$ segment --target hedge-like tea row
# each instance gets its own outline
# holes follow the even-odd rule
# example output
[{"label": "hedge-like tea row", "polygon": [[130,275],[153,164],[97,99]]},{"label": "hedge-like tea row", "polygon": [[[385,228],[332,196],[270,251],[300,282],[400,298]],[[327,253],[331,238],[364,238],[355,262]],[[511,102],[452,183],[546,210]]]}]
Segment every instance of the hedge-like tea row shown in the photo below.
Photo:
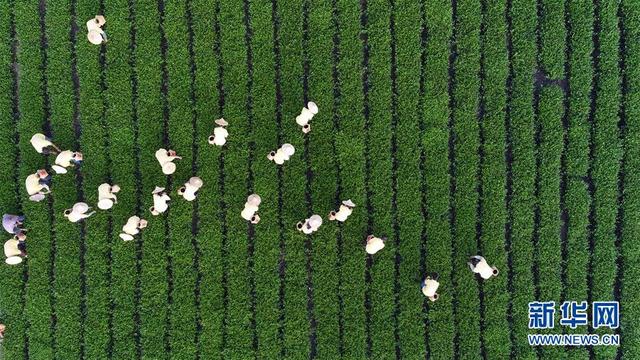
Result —
[{"label": "hedge-like tea row", "polygon": [[[1,159],[0,166],[8,170],[0,172],[0,205],[8,212],[18,213],[22,208],[21,191],[14,178],[19,175],[18,163],[21,159],[20,147],[15,143],[16,135],[19,135],[17,126],[20,119],[15,117],[20,109],[14,109],[17,88],[15,82],[12,54],[13,39],[12,33],[15,29],[15,4],[6,1],[0,5],[0,22],[2,26],[0,32],[0,61],[5,65],[0,73],[0,89],[2,93],[0,100],[0,136],[3,154],[8,154]],[[25,301],[22,297],[26,284],[23,283],[23,274],[24,268],[2,266],[0,273],[3,279],[0,285],[0,291],[3,295],[0,299],[0,322],[11,326],[16,331],[11,333],[7,332],[3,343],[0,347],[0,357],[11,358],[18,358],[24,354],[24,344],[27,333],[27,324],[24,314]],[[48,323],[42,327],[36,323],[32,325],[40,330],[49,331]],[[48,273],[44,272],[39,278],[46,277]],[[41,299],[48,301],[46,294]],[[46,220],[46,214],[42,217]],[[37,276],[34,281],[38,280]]]},{"label": "hedge-like tea row", "polygon": [[[451,203],[450,216],[452,240],[452,276],[454,316],[456,327],[456,336],[455,351],[461,354],[480,354],[480,328],[479,324],[480,312],[478,297],[478,285],[473,275],[467,271],[468,257],[477,254],[476,232],[477,190],[477,168],[479,160],[478,147],[480,143],[477,118],[479,93],[479,57],[480,3],[460,2],[455,10],[454,16],[453,63],[450,72],[451,92],[450,149]],[[478,336],[462,335],[466,333]]]},{"label": "hedge-like tea row", "polygon": [[[564,294],[564,300],[571,300],[580,301],[587,298],[587,267],[589,254],[587,234],[589,204],[591,200],[587,191],[587,186],[584,180],[587,174],[589,154],[589,126],[588,122],[589,106],[589,100],[593,70],[590,56],[593,46],[591,39],[593,24],[593,3],[589,1],[568,1],[567,5],[568,13],[568,33],[567,46],[570,51],[568,58],[568,71],[567,75],[569,96],[568,105],[568,120],[566,158],[567,163],[566,168],[567,186],[565,202],[568,219],[567,224],[567,247],[564,270],[566,276]],[[570,358],[584,358],[587,352],[583,349],[574,349],[568,353]],[[564,329],[568,333],[582,333],[581,329],[572,330]]]},{"label": "hedge-like tea row", "polygon": [[[592,257],[590,272],[591,279],[589,296],[592,301],[607,301],[614,300],[613,288],[617,272],[616,224],[617,206],[612,205],[617,203],[618,190],[617,185],[620,161],[622,154],[619,138],[619,110],[621,98],[619,68],[619,60],[618,3],[602,2],[596,6],[595,17],[596,21],[595,30],[600,52],[595,69],[599,71],[595,85],[595,109],[592,115],[592,145],[593,149],[590,172],[594,188],[594,203],[592,209],[594,213],[591,224],[593,240]],[[613,347],[594,348],[597,358],[612,358],[617,350]],[[602,328],[595,332],[600,334],[611,333],[610,329]]]},{"label": "hedge-like tea row", "polygon": [[534,203],[534,180],[535,172],[534,149],[533,94],[532,74],[535,64],[535,17],[531,16],[535,11],[535,1],[525,0],[513,0],[507,14],[510,25],[508,29],[512,34],[508,43],[511,71],[510,75],[507,104],[508,130],[507,141],[510,145],[512,158],[506,160],[510,162],[511,194],[507,193],[508,225],[510,229],[509,235],[511,267],[509,273],[511,288],[510,318],[513,343],[515,355],[522,358],[530,358],[534,356],[533,348],[528,345],[527,338],[528,329],[523,325],[528,323],[528,304],[534,296],[532,269],[531,263],[533,259],[532,232],[534,221],[533,207]]},{"label": "hedge-like tea row", "polygon": [[505,119],[503,110],[506,103],[506,88],[495,84],[505,84],[508,75],[507,48],[504,39],[506,28],[506,20],[504,16],[506,2],[496,2],[486,1],[484,5],[484,13],[481,26],[485,29],[480,40],[481,54],[483,58],[482,69],[484,73],[481,100],[482,117],[479,129],[484,140],[482,147],[483,160],[481,168],[482,195],[479,200],[481,209],[479,216],[481,229],[480,240],[480,251],[492,264],[500,269],[501,275],[481,284],[484,297],[484,329],[482,336],[487,358],[495,358],[510,351],[509,330],[505,314],[509,298],[506,286],[509,272],[505,247],[505,224],[506,218],[505,197],[506,177],[505,154]]},{"label": "hedge-like tea row", "polygon": [[336,0],[336,18],[339,40],[339,61],[337,66],[340,82],[340,101],[334,105],[338,118],[339,130],[335,135],[337,160],[340,167],[340,176],[343,192],[340,198],[349,197],[358,206],[343,227],[342,236],[342,246],[338,245],[338,266],[336,270],[340,278],[339,282],[338,295],[343,301],[342,321],[343,341],[343,353],[346,358],[361,358],[365,356],[367,339],[365,305],[365,254],[363,250],[363,239],[367,231],[367,208],[365,188],[365,126],[363,80],[363,48],[360,36],[360,8],[345,0]]},{"label": "hedge-like tea row", "polygon": [[[3,212],[22,212],[28,217],[29,257],[22,266],[0,266],[0,321],[9,327],[3,344],[6,358],[86,358],[246,358],[307,357],[330,358],[443,357],[519,357],[585,358],[588,349],[534,349],[526,343],[527,304],[538,294],[539,300],[613,300],[616,277],[621,276],[623,356],[637,353],[636,259],[637,177],[636,71],[637,4],[570,0],[457,2],[441,1],[331,1],[258,2],[123,0],[96,2],[73,0],[60,2],[0,3],[0,89],[0,198]],[[54,160],[36,153],[28,140],[34,132],[46,132],[63,148],[83,151],[87,159],[81,168],[54,177],[52,197],[38,204],[26,200],[23,178]],[[83,223],[72,224],[61,214],[78,200],[96,206],[98,185],[109,180],[121,186],[118,203],[111,211],[101,211]],[[478,284],[465,265],[468,256],[479,252],[502,271],[499,277]],[[85,21],[104,11],[110,41],[103,47],[87,43]],[[183,156],[173,177],[164,177],[153,154],[166,145]],[[251,191],[262,195],[261,224],[252,227],[238,215]],[[134,242],[124,242],[117,236],[128,217],[137,213],[150,222]],[[165,186],[173,199],[169,212],[156,218],[149,213],[154,186]],[[304,135],[294,121],[307,99],[320,105],[309,135]],[[433,304],[420,293],[420,281],[431,271],[440,273],[440,299]],[[197,202],[187,203],[175,190],[195,174],[205,181]],[[230,138],[222,149],[205,141],[222,115],[229,123]],[[358,205],[345,224],[329,222],[326,215],[348,197]],[[287,141],[296,147],[296,154],[281,167],[266,160],[266,154]],[[305,237],[294,225],[314,212],[326,219],[319,233]],[[368,232],[389,237],[385,250],[368,259],[362,243]],[[601,347],[592,351],[596,358],[611,358],[617,349]],[[536,89],[536,70],[553,80]],[[12,65],[14,19],[18,66]],[[620,132],[617,113],[621,105],[626,127]]]},{"label": "hedge-like tea row", "polygon": [[[312,271],[314,310],[317,329],[317,357],[322,358],[340,358],[340,309],[338,295],[339,272],[335,271],[338,265],[338,241],[358,242],[358,237],[345,238],[342,230],[346,227],[350,229],[358,226],[350,219],[342,226],[336,221],[329,221],[327,215],[331,210],[338,209],[339,202],[358,194],[341,192],[336,199],[336,191],[338,187],[338,159],[335,145],[336,141],[333,117],[337,111],[334,101],[333,87],[339,85],[332,81],[334,63],[331,55],[335,29],[327,29],[332,13],[332,5],[330,1],[307,1],[302,9],[308,11],[308,30],[305,45],[307,50],[302,52],[308,62],[308,98],[320,107],[319,114],[311,121],[312,131],[305,136],[309,138],[309,159],[306,165],[313,173],[310,184],[312,206],[313,212],[323,217],[323,227],[311,240],[312,248]],[[298,130],[298,136],[302,136],[299,126],[292,121],[298,112],[289,114],[285,122],[287,126]],[[357,204],[357,210],[362,211],[362,203]],[[327,56],[317,56],[317,54],[327,54]]]},{"label": "hedge-like tea row", "polygon": [[424,336],[428,339],[427,352],[433,356],[437,354],[445,358],[453,358],[455,330],[452,308],[453,286],[448,283],[452,275],[452,240],[449,219],[449,193],[449,163],[444,160],[448,150],[449,133],[448,124],[450,115],[448,90],[450,43],[453,27],[451,8],[449,1],[426,1],[422,11],[422,25],[427,31],[426,55],[422,65],[425,78],[424,92],[421,99],[421,111],[425,128],[425,134],[422,140],[422,146],[425,154],[424,168],[426,191],[426,272],[437,272],[443,284],[439,290],[440,297],[436,303],[430,303],[427,299],[427,326]]},{"label": "hedge-like tea row", "polygon": [[[142,188],[137,189],[143,179],[136,179],[140,171],[140,164],[138,163],[139,137],[135,132],[140,131],[137,107],[139,92],[131,86],[137,79],[137,70],[133,68],[137,51],[132,51],[130,44],[138,39],[131,38],[131,29],[136,29],[135,16],[135,9],[130,9],[126,0],[105,2],[106,30],[110,39],[106,51],[106,90],[105,95],[107,106],[106,114],[108,137],[112,167],[111,175],[113,183],[120,185],[121,191],[117,194],[119,203],[112,208],[112,238],[110,243],[111,267],[111,280],[109,287],[111,320],[110,339],[105,352],[113,358],[135,358],[137,352],[135,334],[138,325],[134,323],[138,310],[136,285],[141,277],[137,272],[136,251],[143,237],[132,242],[124,242],[117,236],[129,217],[136,214],[145,219],[151,220],[144,207],[138,215],[138,203],[143,201]],[[89,51],[97,53],[98,49],[92,47]],[[90,83],[83,89],[92,90]],[[85,18],[80,16],[78,21]]]},{"label": "hedge-like tea row", "polygon": [[623,93],[623,102],[625,118],[627,126],[623,143],[625,151],[624,164],[624,194],[622,226],[622,253],[623,269],[622,279],[621,324],[622,340],[621,353],[624,357],[633,356],[640,351],[638,340],[640,336],[637,323],[634,319],[638,318],[640,308],[635,300],[640,292],[637,270],[637,263],[640,250],[636,241],[640,227],[639,215],[640,204],[638,195],[630,190],[640,185],[639,171],[640,167],[638,154],[640,136],[640,122],[632,120],[637,118],[639,114],[637,105],[639,92],[640,78],[638,73],[640,69],[638,55],[638,43],[632,40],[638,38],[640,27],[640,8],[637,3],[623,1],[621,5],[622,22],[625,39],[623,51],[625,51],[624,68],[627,81],[627,91]]},{"label": "hedge-like tea row", "polygon": [[420,195],[422,176],[420,165],[421,134],[417,109],[419,98],[420,60],[421,50],[420,25],[420,2],[404,1],[397,1],[391,10],[394,20],[396,69],[397,84],[393,122],[395,126],[394,143],[396,147],[394,173],[397,195],[394,219],[394,225],[398,228],[396,255],[399,259],[396,269],[396,294],[398,298],[397,321],[399,340],[398,346],[403,357],[424,357],[425,353],[423,306],[424,297],[420,291],[420,282],[425,275],[420,273],[421,255],[421,237],[424,220],[421,213],[422,199]]}]

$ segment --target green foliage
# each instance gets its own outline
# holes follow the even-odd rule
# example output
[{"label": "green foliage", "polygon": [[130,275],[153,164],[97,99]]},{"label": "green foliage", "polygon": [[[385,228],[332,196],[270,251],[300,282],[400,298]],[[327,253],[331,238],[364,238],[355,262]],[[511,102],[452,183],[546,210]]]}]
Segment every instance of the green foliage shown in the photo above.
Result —
[{"label": "green foliage", "polygon": [[[622,356],[632,358],[638,354],[638,231],[638,82],[638,5],[633,2],[566,0],[457,1],[454,15],[450,0],[320,1],[119,0],[99,2],[72,1],[0,2],[0,204],[4,213],[22,212],[27,216],[29,258],[20,266],[0,266],[0,322],[8,325],[0,357],[41,359],[286,358],[409,358],[586,358],[589,349],[532,349],[527,343],[527,303],[534,300],[609,300],[619,295],[622,306]],[[38,204],[27,200],[23,179],[54,160],[33,151],[30,136],[50,129],[56,145],[85,153],[83,167],[53,177],[53,195]],[[116,207],[76,224],[67,221],[62,212],[79,200],[96,207],[98,185],[110,181],[121,186]],[[478,283],[466,266],[467,257],[478,252],[502,271],[498,277]],[[104,7],[109,43],[98,47],[86,41],[85,23]],[[174,175],[164,177],[153,152],[166,145],[183,157]],[[150,221],[134,242],[123,242],[117,234],[134,213]],[[154,186],[165,186],[172,199],[169,212],[156,217],[149,214]],[[252,226],[239,216],[247,196],[254,192],[261,196],[260,223]],[[440,273],[439,300],[430,303],[419,290],[426,271]],[[175,191],[193,175],[205,182],[194,203],[185,202]],[[320,107],[306,136],[294,120],[308,99]],[[358,205],[345,224],[330,222],[326,215],[348,197]],[[226,118],[230,135],[224,148],[206,142],[218,117]],[[297,147],[292,159],[280,167],[266,160],[267,153],[287,142]],[[319,232],[307,237],[295,230],[295,224],[314,213],[326,219]],[[362,245],[368,231],[388,238],[387,246],[369,260]],[[594,348],[595,358],[614,358],[616,348]],[[549,78],[536,84],[538,70]]]}]

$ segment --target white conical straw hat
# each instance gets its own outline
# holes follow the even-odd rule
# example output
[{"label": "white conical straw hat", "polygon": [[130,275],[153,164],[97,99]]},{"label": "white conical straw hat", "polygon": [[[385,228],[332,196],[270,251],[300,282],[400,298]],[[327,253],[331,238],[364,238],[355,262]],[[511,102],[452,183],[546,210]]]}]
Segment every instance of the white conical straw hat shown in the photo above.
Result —
[{"label": "white conical straw hat", "polygon": [[343,201],[342,204],[348,207],[353,208],[356,206],[351,200],[352,199],[350,199]]},{"label": "white conical straw hat", "polygon": [[73,212],[86,213],[90,208],[87,203],[81,202],[77,202],[79,203],[74,204],[73,208]]},{"label": "white conical straw hat", "polygon": [[162,171],[165,175],[169,175],[173,174],[176,170],[176,165],[172,162],[168,162],[162,165]]},{"label": "white conical straw hat", "polygon": [[101,32],[97,30],[92,30],[88,32],[87,37],[90,43],[95,44],[93,45],[98,45],[102,44],[103,40],[103,38]]},{"label": "white conical straw hat", "polygon": [[16,265],[22,263],[23,259],[19,256],[11,256],[13,257],[8,257],[5,261],[7,264],[12,265]]},{"label": "white conical straw hat", "polygon": [[122,233],[118,236],[121,236],[119,237],[125,241],[130,241],[134,239],[134,237],[132,235],[124,233]]},{"label": "white conical straw hat", "polygon": [[45,197],[45,195],[40,193],[38,193],[29,197],[30,200],[35,202],[39,202],[43,200]]},{"label": "white conical straw hat", "polygon": [[225,118],[221,118],[216,120],[215,119],[215,123],[220,126],[227,126],[228,124],[228,122],[223,119]]},{"label": "white conical straw hat", "polygon": [[203,182],[201,178],[197,177],[191,177],[189,180],[189,184],[197,188],[199,188],[203,186]]},{"label": "white conical straw hat", "polygon": [[66,174],[67,172],[68,171],[64,168],[58,165],[52,165],[52,169],[58,174]]},{"label": "white conical straw hat", "polygon": [[156,186],[152,193],[152,194],[156,194],[164,191],[165,189],[166,188]]},{"label": "white conical straw hat", "polygon": [[315,103],[310,101],[310,102],[307,103],[307,107],[314,115],[317,114],[319,109]]},{"label": "white conical straw hat", "polygon": [[318,215],[314,215],[309,218],[309,225],[313,227],[317,227],[321,225],[322,223],[322,217],[321,217]]},{"label": "white conical straw hat", "polygon": [[111,199],[103,199],[99,201],[97,205],[99,209],[103,210],[107,210],[112,208],[114,203],[113,202]]},{"label": "white conical straw hat", "polygon": [[287,143],[282,145],[282,150],[287,156],[291,156],[295,153],[295,149],[293,146],[293,145]]},{"label": "white conical straw hat", "polygon": [[248,196],[247,201],[250,204],[257,207],[258,206],[261,204],[261,197],[257,194],[252,194]]}]

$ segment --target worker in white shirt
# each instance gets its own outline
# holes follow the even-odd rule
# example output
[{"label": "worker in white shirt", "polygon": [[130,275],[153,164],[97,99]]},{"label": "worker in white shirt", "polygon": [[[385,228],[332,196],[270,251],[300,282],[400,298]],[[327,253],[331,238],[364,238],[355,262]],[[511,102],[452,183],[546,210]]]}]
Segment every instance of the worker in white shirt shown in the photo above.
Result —
[{"label": "worker in white shirt", "polygon": [[143,229],[148,225],[147,221],[137,216],[131,216],[128,220],[126,224],[122,228],[122,232],[119,236],[125,241],[129,241],[133,240],[135,235],[136,235]]},{"label": "worker in white shirt", "polygon": [[312,215],[311,217],[307,219],[306,218],[304,222],[298,222],[297,225],[297,229],[308,235],[313,233],[317,231],[322,224],[322,219],[323,218],[318,215]]},{"label": "worker in white shirt", "polygon": [[388,239],[385,237],[380,238],[373,236],[375,235],[369,235],[366,240],[366,245],[365,249],[367,253],[371,255],[375,254],[379,251],[385,247],[385,241]]},{"label": "worker in white shirt", "polygon": [[261,203],[261,197],[256,194],[252,194],[248,196],[248,197],[243,210],[241,213],[241,217],[246,220],[252,222],[250,223],[256,224],[261,220],[257,212]]},{"label": "worker in white shirt", "polygon": [[310,127],[309,121],[318,113],[318,109],[317,105],[313,102],[308,102],[306,107],[302,109],[300,114],[296,118],[296,123],[302,127],[302,130],[305,134],[309,132],[311,128]]},{"label": "worker in white shirt", "polygon": [[281,165],[286,161],[288,161],[295,152],[295,148],[290,144],[287,143],[282,145],[277,151],[271,151],[267,157],[270,161],[274,161],[276,164]]},{"label": "worker in white shirt", "polygon": [[182,187],[178,189],[178,194],[182,196],[185,200],[189,201],[193,201],[196,197],[199,190],[203,185],[202,179],[198,177],[191,177],[188,182],[185,183]]},{"label": "worker in white shirt", "polygon": [[222,146],[226,143],[226,139],[229,134],[225,127],[229,124],[222,118],[219,119],[214,122],[219,126],[214,129],[213,134],[209,136],[208,140],[209,144],[213,145]]},{"label": "worker in white shirt", "polygon": [[117,203],[117,198],[116,194],[120,191],[119,185],[111,185],[107,183],[102,183],[98,188],[98,208],[102,210],[106,210],[111,209],[113,205]]},{"label": "worker in white shirt", "polygon": [[78,202],[70,209],[64,210],[64,216],[68,218],[68,220],[74,223],[89,217],[96,213],[93,211],[89,212],[90,208],[87,203],[82,202]]},{"label": "worker in white shirt", "polygon": [[30,141],[32,145],[38,153],[45,154],[58,154],[61,150],[57,146],[53,144],[51,140],[44,135],[40,133],[35,133],[32,137]]},{"label": "worker in white shirt", "polygon": [[104,32],[102,28],[106,21],[103,15],[96,15],[95,18],[89,20],[86,24],[88,32],[87,37],[90,42],[95,45],[99,45],[107,41],[106,33]]},{"label": "worker in white shirt", "polygon": [[336,220],[340,222],[345,222],[346,220],[351,214],[356,205],[349,199],[344,201],[343,201],[338,211],[332,211],[329,215],[329,220],[332,221]]},{"label": "worker in white shirt", "polygon": [[437,300],[439,296],[436,292],[440,284],[438,281],[439,277],[438,273],[430,273],[423,282],[421,288],[423,294],[433,302]]},{"label": "worker in white shirt", "polygon": [[83,159],[83,155],[79,152],[73,152],[69,150],[66,150],[59,153],[56,158],[55,163],[52,167],[57,174],[63,174],[67,173],[66,168],[73,166],[79,166]]},{"label": "worker in white shirt", "polygon": [[6,259],[5,262],[10,265],[20,264],[26,256],[27,258],[26,247],[26,236],[23,232],[15,236],[11,239],[7,240],[4,244],[4,251]]},{"label": "worker in white shirt", "polygon": [[494,266],[490,266],[487,262],[482,256],[477,255],[469,258],[468,264],[471,270],[475,273],[480,275],[485,280],[498,275],[499,273],[498,269]]},{"label": "worker in white shirt", "polygon": [[51,182],[51,177],[46,170],[40,169],[35,173],[28,176],[25,181],[27,192],[30,196],[29,200],[38,202],[44,199],[46,194],[49,194],[50,192],[49,186]]},{"label": "worker in white shirt", "polygon": [[176,165],[172,162],[177,159],[182,159],[178,156],[174,150],[167,150],[162,148],[156,151],[155,156],[162,168],[163,173],[166,175],[170,175],[174,173],[176,169]]},{"label": "worker in white shirt", "polygon": [[171,199],[166,192],[164,188],[156,186],[153,192],[152,191],[153,197],[153,201],[154,205],[150,208],[150,212],[155,216],[159,215],[165,212],[168,208],[168,203]]}]

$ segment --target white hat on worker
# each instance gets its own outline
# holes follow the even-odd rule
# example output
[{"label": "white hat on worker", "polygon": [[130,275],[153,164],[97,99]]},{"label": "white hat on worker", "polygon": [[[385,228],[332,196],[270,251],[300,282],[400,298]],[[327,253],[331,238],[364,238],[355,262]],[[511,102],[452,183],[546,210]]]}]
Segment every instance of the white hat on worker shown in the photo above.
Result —
[{"label": "white hat on worker", "polygon": [[125,241],[130,241],[134,239],[134,237],[132,235],[124,233],[122,233],[118,236],[121,236],[119,237]]},{"label": "white hat on worker", "polygon": [[319,110],[317,106],[314,102],[311,101],[307,103],[307,107],[314,115],[318,113]]},{"label": "white hat on worker", "polygon": [[12,265],[16,265],[21,263],[23,261],[22,257],[18,256],[13,256],[9,257],[5,260],[6,264]]},{"label": "white hat on worker", "polygon": [[166,188],[156,186],[152,193],[153,194],[157,194],[164,191],[165,189]]},{"label": "white hat on worker", "polygon": [[174,173],[176,169],[176,165],[172,162],[166,162],[166,163],[162,165],[162,172],[166,175],[170,175]]},{"label": "white hat on worker", "polygon": [[215,120],[215,123],[220,126],[227,126],[228,124],[229,123],[222,118],[219,119]]},{"label": "white hat on worker", "polygon": [[284,153],[285,154],[289,156],[293,155],[295,153],[295,149],[293,146],[293,145],[287,143],[282,145],[282,150]]},{"label": "white hat on worker", "polygon": [[107,210],[112,208],[114,203],[113,200],[109,199],[101,199],[98,203],[97,205],[99,209],[103,210]]},{"label": "white hat on worker", "polygon": [[95,30],[90,30],[87,35],[88,41],[95,45],[99,45],[103,43],[103,37],[101,31]]},{"label": "white hat on worker", "polygon": [[261,197],[257,194],[252,194],[248,196],[247,201],[250,204],[257,207],[258,206],[261,204]]},{"label": "white hat on worker", "polygon": [[30,200],[36,202],[38,202],[44,200],[45,196],[45,195],[41,193],[37,193],[29,197]]},{"label": "white hat on worker", "polygon": [[342,204],[348,207],[353,208],[357,206],[350,200],[352,199],[348,199],[348,200],[343,201]]},{"label": "white hat on worker", "polygon": [[191,185],[195,187],[199,188],[203,186],[203,182],[201,178],[199,177],[191,177],[188,182]]}]

